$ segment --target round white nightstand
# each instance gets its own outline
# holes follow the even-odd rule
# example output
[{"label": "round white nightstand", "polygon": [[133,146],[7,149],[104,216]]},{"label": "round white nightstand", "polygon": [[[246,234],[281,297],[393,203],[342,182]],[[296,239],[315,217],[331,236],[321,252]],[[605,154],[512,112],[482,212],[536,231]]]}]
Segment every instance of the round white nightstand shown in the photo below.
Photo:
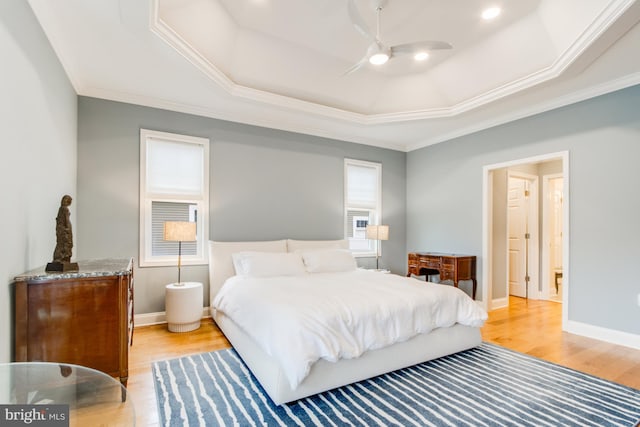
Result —
[{"label": "round white nightstand", "polygon": [[180,283],[173,283],[166,286],[165,298],[166,312],[166,317],[169,332],[188,332],[199,328],[203,310],[203,290],[202,283],[198,282],[182,282]]}]

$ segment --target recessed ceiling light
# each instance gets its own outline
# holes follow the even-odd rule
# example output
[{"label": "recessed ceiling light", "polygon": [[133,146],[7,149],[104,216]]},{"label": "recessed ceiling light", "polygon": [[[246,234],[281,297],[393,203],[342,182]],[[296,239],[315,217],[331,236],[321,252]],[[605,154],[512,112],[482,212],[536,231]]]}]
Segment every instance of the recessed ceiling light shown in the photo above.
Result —
[{"label": "recessed ceiling light", "polygon": [[414,55],[414,59],[417,61],[422,61],[426,60],[429,56],[430,55],[426,52],[419,52]]},{"label": "recessed ceiling light", "polygon": [[501,11],[502,10],[498,7],[490,7],[492,8],[485,9],[482,13],[482,18],[486,20],[490,20],[495,18],[500,15]]}]

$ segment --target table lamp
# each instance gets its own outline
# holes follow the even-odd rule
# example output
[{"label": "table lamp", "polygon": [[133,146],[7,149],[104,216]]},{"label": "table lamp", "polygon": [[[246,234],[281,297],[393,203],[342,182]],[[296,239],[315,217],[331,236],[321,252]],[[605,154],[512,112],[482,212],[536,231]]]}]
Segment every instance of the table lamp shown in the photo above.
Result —
[{"label": "table lamp", "polygon": [[174,221],[169,221],[164,223],[164,241],[176,241],[179,243],[178,264],[178,280],[177,284],[181,286],[181,279],[180,275],[181,269],[181,243],[184,241],[196,241],[196,222]]},{"label": "table lamp", "polygon": [[[367,225],[366,230],[366,238],[370,240],[377,240],[381,241],[389,239],[389,225]],[[379,269],[378,265],[379,259],[380,254],[381,244],[378,244],[376,251],[376,269]]]}]

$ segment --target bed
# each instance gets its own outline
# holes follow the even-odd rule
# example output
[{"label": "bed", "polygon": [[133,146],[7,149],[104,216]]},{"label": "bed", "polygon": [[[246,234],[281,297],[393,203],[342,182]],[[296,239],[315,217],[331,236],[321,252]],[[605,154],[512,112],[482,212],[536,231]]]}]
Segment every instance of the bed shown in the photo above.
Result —
[{"label": "bed", "polygon": [[[324,241],[287,240],[253,242],[209,242],[210,306],[212,317],[275,404],[282,404],[371,377],[477,346],[481,343],[480,327],[486,318],[486,313],[460,290],[449,286],[426,284],[415,279],[351,268],[356,263],[346,249],[348,243],[342,240]],[[427,291],[445,294],[462,313],[452,315],[442,302],[431,308],[409,307],[410,314],[395,314],[396,308],[388,308],[386,301],[397,300],[384,294],[397,288],[406,288],[410,292],[423,293]],[[346,323],[332,324],[330,330],[350,328],[346,337],[316,337],[314,328],[328,329],[315,315],[330,312],[333,306],[341,313],[347,310]],[[375,315],[365,316],[367,322],[375,322],[374,317],[385,318],[384,323],[368,324],[353,320],[351,310],[362,312],[369,306],[375,307]],[[354,299],[342,306],[342,293],[341,289],[348,289]],[[411,306],[416,296],[409,294],[398,306]],[[399,332],[397,337],[389,333],[408,323],[410,331]],[[301,314],[306,318],[292,322],[288,316]],[[436,321],[421,315],[434,312]],[[364,288],[368,293],[366,298],[357,297]],[[299,326],[310,325],[310,331]],[[304,271],[299,270],[301,258]],[[275,331],[284,331],[278,337]],[[464,320],[455,321],[457,315]],[[252,277],[259,270],[259,277]],[[325,297],[332,298],[323,303]]]}]

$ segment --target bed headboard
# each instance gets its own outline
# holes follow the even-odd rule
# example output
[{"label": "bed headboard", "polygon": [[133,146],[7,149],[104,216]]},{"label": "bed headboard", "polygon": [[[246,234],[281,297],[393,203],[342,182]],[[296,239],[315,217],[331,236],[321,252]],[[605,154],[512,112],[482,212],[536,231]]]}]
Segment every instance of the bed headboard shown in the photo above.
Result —
[{"label": "bed headboard", "polygon": [[292,252],[310,250],[333,249],[348,249],[349,245],[348,240],[299,240],[287,239],[287,251]]},{"label": "bed headboard", "polygon": [[266,241],[240,242],[229,242],[209,241],[209,292],[210,306],[218,291],[227,279],[235,274],[232,257],[233,253],[244,251],[273,252],[291,252],[307,250],[328,249],[348,249],[348,240],[302,240],[282,239],[284,240]]}]

